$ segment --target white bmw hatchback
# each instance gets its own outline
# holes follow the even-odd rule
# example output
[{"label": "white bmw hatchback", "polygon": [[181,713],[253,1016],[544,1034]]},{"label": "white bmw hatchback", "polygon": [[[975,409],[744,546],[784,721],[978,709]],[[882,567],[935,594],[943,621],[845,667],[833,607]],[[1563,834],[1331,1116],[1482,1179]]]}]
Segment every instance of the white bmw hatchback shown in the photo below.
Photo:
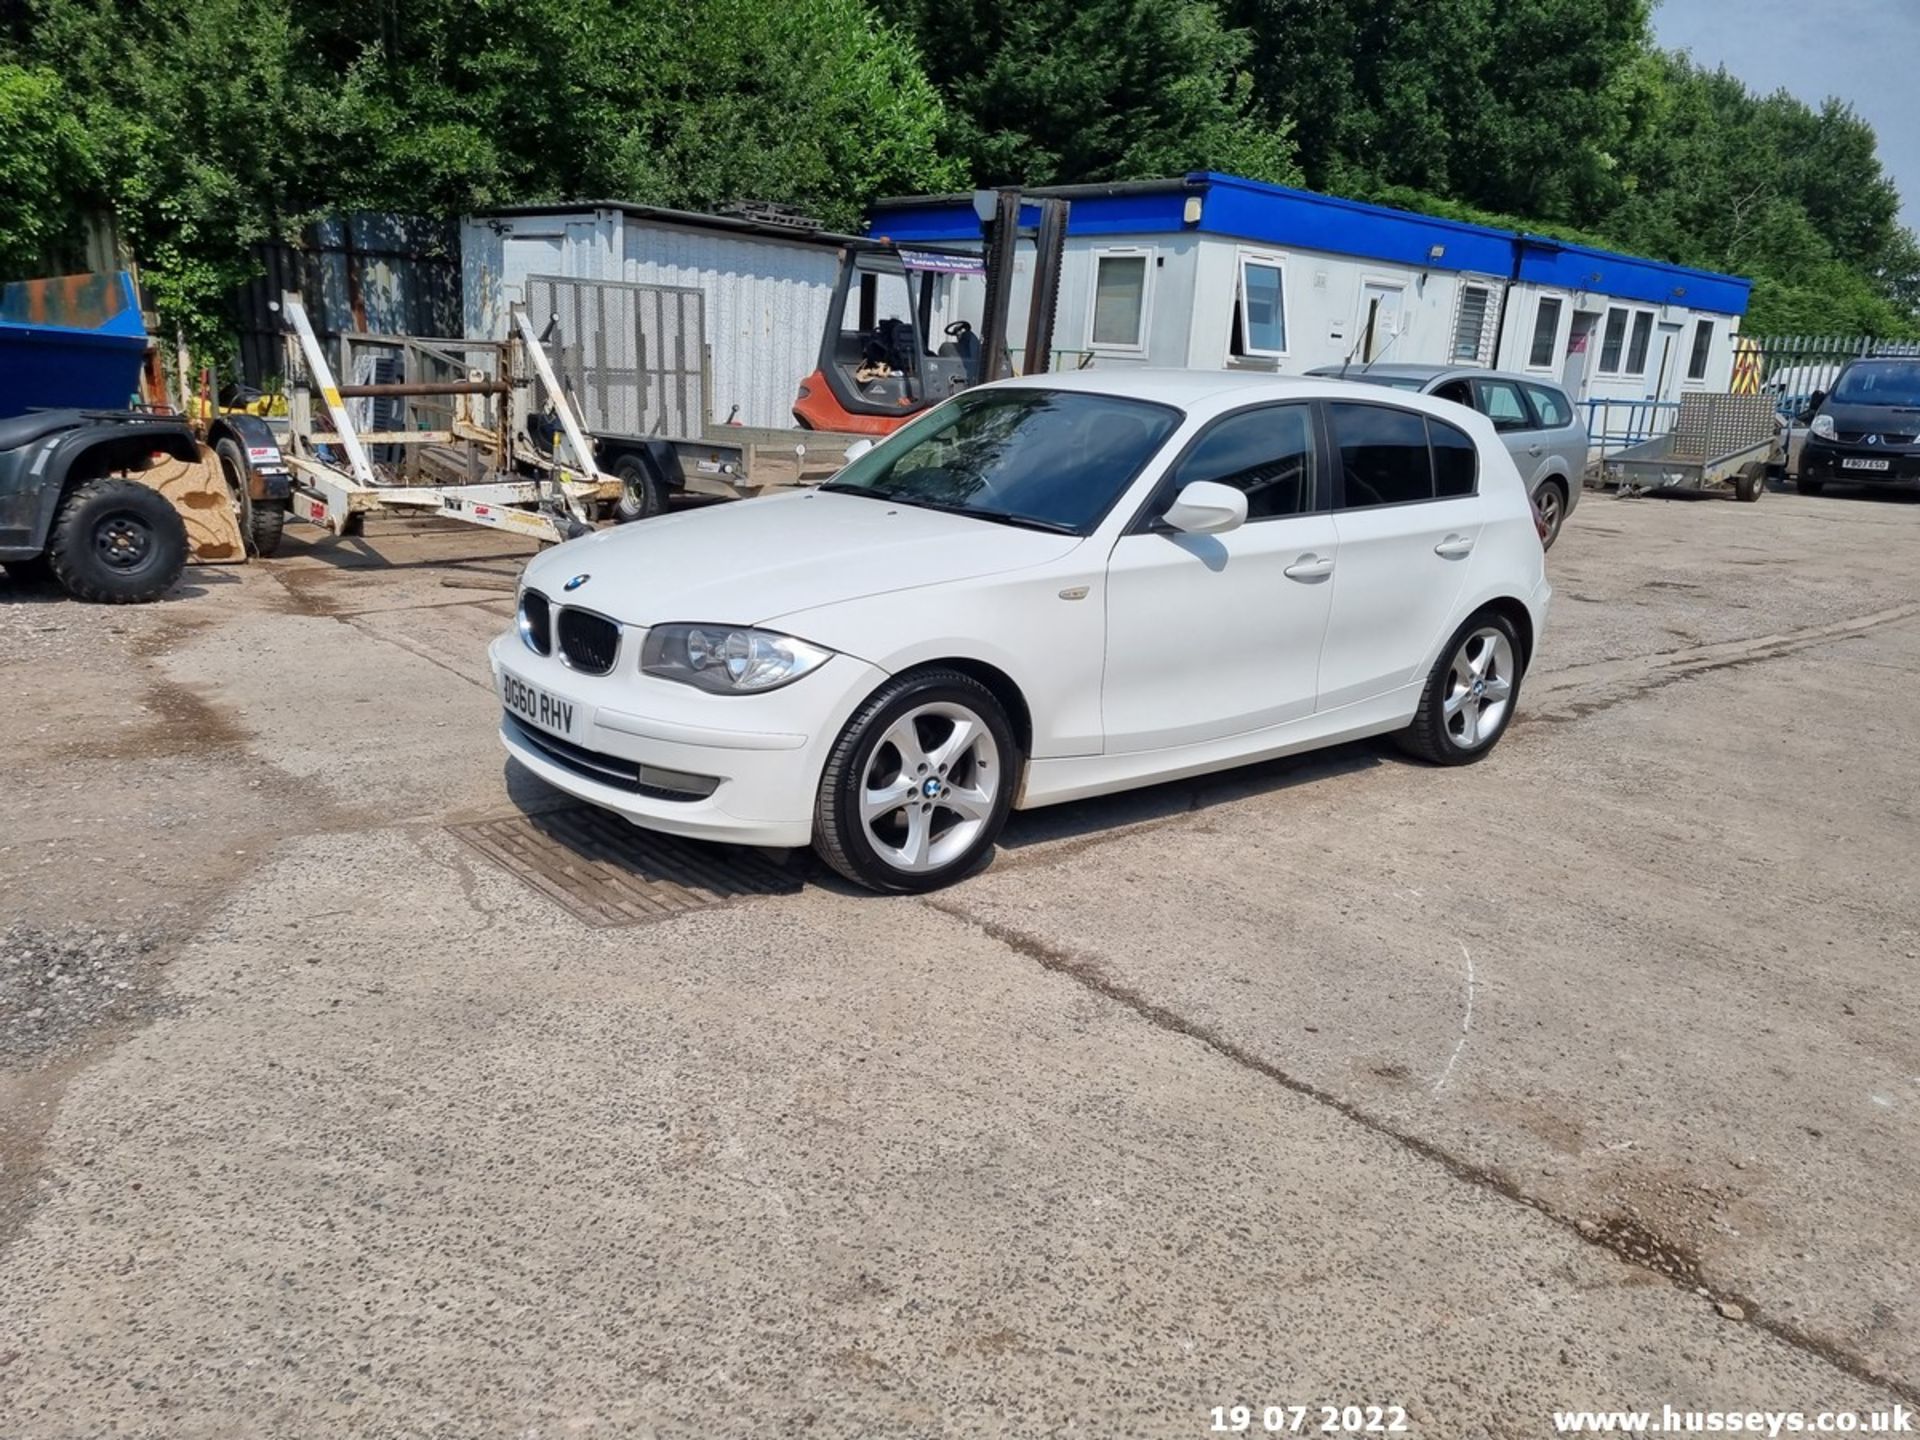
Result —
[{"label": "white bmw hatchback", "polygon": [[875,446],[824,486],[649,520],[557,546],[527,565],[514,626],[489,652],[504,710],[501,736],[513,759],[554,786],[652,829],[709,840],[815,848],[846,877],[879,890],[924,891],[962,877],[988,854],[1007,814],[1387,732],[1432,763],[1465,764],[1488,754],[1510,721],[1550,598],[1540,542],[1523,482],[1489,421],[1443,401],[1351,383],[1187,372],[1110,371],[1009,381],[964,392]]}]

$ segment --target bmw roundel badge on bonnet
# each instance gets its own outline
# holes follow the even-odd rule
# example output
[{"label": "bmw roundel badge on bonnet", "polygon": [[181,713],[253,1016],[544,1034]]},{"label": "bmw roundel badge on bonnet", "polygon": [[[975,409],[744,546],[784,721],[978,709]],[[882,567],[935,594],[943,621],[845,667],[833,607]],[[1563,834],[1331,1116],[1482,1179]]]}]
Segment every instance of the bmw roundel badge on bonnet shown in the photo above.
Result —
[{"label": "bmw roundel badge on bonnet", "polygon": [[563,587],[565,591],[570,592],[577,590],[591,578],[589,574],[583,573],[572,577],[566,581]]}]

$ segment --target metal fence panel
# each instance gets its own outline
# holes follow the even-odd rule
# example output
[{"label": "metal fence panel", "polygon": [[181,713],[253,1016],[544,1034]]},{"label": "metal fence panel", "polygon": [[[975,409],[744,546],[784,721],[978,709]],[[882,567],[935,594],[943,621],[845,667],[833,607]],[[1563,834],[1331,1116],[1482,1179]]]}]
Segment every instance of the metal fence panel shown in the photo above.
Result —
[{"label": "metal fence panel", "polygon": [[705,297],[701,289],[532,274],[525,282],[529,314],[539,332],[555,322],[552,347],[560,377],[581,405],[587,430],[602,434],[699,437],[706,432],[706,372]]}]

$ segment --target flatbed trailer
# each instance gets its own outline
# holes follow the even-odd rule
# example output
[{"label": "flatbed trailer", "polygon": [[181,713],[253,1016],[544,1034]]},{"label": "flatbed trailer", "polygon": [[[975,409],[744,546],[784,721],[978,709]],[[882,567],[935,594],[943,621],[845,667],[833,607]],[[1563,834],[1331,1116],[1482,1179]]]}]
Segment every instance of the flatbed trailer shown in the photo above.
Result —
[{"label": "flatbed trailer", "polygon": [[1602,462],[1603,483],[1617,486],[1624,494],[1664,490],[1729,491],[1741,501],[1754,502],[1764,493],[1767,467],[1776,460],[1780,440],[1770,399],[1757,395],[1718,394],[1688,396],[1682,399],[1673,430],[1606,456]]}]

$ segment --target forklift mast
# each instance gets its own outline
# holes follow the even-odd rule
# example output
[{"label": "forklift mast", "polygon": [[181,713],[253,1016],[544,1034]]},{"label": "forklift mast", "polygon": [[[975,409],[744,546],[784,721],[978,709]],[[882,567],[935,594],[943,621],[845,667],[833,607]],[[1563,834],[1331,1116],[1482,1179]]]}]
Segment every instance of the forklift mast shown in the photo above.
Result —
[{"label": "forklift mast", "polygon": [[[1068,202],[1055,196],[1024,200],[1017,188],[978,192],[975,209],[983,218],[979,258],[985,289],[981,331],[976,335],[965,319],[946,325],[943,343],[931,336],[935,272],[909,263],[909,252],[885,240],[844,250],[816,367],[800,384],[793,412],[802,428],[884,436],[962,388],[1007,377],[1012,371],[1008,343],[1017,246],[1031,238],[1037,252],[1020,374],[1042,373],[1050,367],[1055,310],[1064,255]],[[1023,204],[1038,208],[1037,225],[1022,227]],[[884,306],[879,297],[884,286],[895,297]],[[922,250],[970,259],[964,252]]]}]

